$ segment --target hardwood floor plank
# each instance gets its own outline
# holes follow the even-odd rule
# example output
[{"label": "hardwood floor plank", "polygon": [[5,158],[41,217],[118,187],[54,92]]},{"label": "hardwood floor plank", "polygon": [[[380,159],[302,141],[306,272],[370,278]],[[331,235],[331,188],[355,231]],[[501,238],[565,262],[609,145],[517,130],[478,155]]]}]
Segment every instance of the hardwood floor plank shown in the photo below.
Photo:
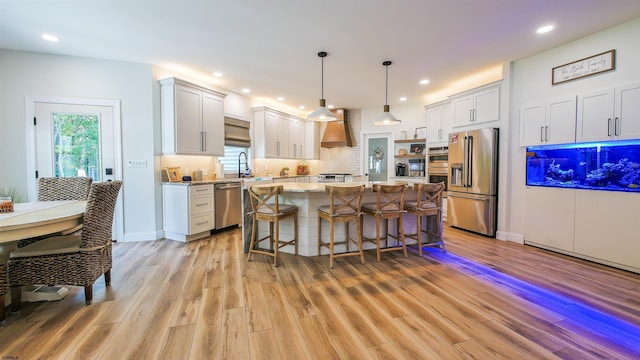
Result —
[{"label": "hardwood floor plank", "polygon": [[249,333],[248,336],[251,360],[261,360],[282,359],[279,353],[276,345],[273,340],[275,336],[272,329],[263,330]]},{"label": "hardwood floor plank", "polygon": [[220,359],[222,319],[223,287],[218,288],[208,288],[204,289],[198,316],[195,328],[190,354],[191,359]]},{"label": "hardwood floor plank", "polygon": [[272,328],[272,326],[269,314],[268,304],[266,301],[261,283],[258,281],[259,277],[250,275],[255,273],[255,269],[245,269],[243,281],[244,296],[246,300],[245,310],[246,308],[247,329],[248,333],[261,331]]},{"label": "hardwood floor plank", "polygon": [[133,350],[127,358],[132,360],[141,359],[154,359],[158,357],[160,349],[168,333],[172,318],[178,306],[179,301],[175,299],[160,299],[155,306],[149,321],[134,345]]},{"label": "hardwood floor plank", "polygon": [[158,359],[174,360],[179,360],[188,359],[190,350],[191,342],[189,341],[185,341],[185,339],[192,339],[195,327],[194,323],[189,325],[184,325],[170,328],[164,344],[161,350]]},{"label": "hardwood floor plank", "polygon": [[340,359],[339,355],[317,317],[318,316],[308,316],[310,317],[300,318],[298,321],[300,325],[305,342],[310,353],[313,359]]},{"label": "hardwood floor plank", "polygon": [[244,309],[241,308],[225,309],[222,316],[222,344],[221,355],[223,359],[231,359],[235,358],[240,359],[250,359],[250,352],[246,326]]}]

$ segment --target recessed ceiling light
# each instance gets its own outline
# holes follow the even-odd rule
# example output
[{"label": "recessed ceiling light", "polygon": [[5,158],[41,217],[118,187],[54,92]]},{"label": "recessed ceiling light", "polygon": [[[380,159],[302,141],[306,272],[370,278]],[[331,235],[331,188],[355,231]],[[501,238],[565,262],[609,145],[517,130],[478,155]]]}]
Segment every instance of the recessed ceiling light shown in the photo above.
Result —
[{"label": "recessed ceiling light", "polygon": [[332,104],[328,105],[329,110],[330,109],[333,109],[334,107],[334,105],[330,105]]},{"label": "recessed ceiling light", "polygon": [[405,97],[401,97],[399,100],[402,102],[406,101],[408,99]]},{"label": "recessed ceiling light", "polygon": [[278,97],[277,100],[279,101],[283,101],[286,99],[283,97]]},{"label": "recessed ceiling light", "polygon": [[302,110],[306,108],[305,107],[304,105],[300,105],[299,108],[300,109]]},{"label": "recessed ceiling light", "polygon": [[420,80],[420,84],[423,85],[429,84],[430,81],[427,79],[422,79],[424,80]]},{"label": "recessed ceiling light", "polygon": [[555,28],[551,25],[545,25],[547,26],[543,26],[539,28],[538,28],[536,32],[539,34],[541,34],[549,32]]},{"label": "recessed ceiling light", "polygon": [[244,93],[250,93],[251,90],[248,88],[243,88],[242,91]]},{"label": "recessed ceiling light", "polygon": [[54,42],[58,42],[59,40],[59,38],[57,36],[49,34],[44,34],[43,33],[42,38],[48,41]]},{"label": "recessed ceiling light", "polygon": [[223,73],[219,72],[213,72],[213,76],[218,77],[223,77]]}]

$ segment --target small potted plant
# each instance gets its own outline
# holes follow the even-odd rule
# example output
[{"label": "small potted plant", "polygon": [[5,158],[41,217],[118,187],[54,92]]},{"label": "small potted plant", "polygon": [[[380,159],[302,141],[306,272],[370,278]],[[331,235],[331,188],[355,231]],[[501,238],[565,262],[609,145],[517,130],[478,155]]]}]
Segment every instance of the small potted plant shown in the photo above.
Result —
[{"label": "small potted plant", "polygon": [[280,176],[288,176],[289,168],[290,167],[284,167],[281,169]]}]

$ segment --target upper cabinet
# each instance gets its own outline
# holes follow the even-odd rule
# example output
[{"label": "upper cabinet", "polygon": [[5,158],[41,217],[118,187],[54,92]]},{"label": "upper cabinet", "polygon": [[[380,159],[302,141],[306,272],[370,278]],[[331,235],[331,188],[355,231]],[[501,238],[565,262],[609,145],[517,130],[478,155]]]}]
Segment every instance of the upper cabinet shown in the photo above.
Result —
[{"label": "upper cabinet", "polygon": [[455,127],[500,120],[500,85],[494,82],[493,84],[468,92],[452,97],[453,125]]},{"label": "upper cabinet", "polygon": [[304,121],[294,116],[264,107],[257,107],[253,109],[254,111],[254,146],[255,158],[304,158],[305,146],[304,147],[305,133]]},{"label": "upper cabinet", "polygon": [[303,155],[305,159],[320,159],[320,124],[314,121],[312,122],[304,122],[305,130],[305,145],[303,151]]},{"label": "upper cabinet", "polygon": [[427,114],[427,141],[430,143],[444,142],[448,141],[448,135],[451,130],[452,122],[452,109],[450,101],[442,104],[431,105],[425,107]]},{"label": "upper cabinet", "polygon": [[581,142],[614,140],[623,139],[636,139],[640,138],[640,102],[640,83],[637,84],[591,92],[578,95],[577,126],[576,141]]},{"label": "upper cabinet", "polygon": [[568,97],[530,104],[523,106],[520,111],[521,135],[521,146],[528,146],[550,144],[575,143],[576,96]]},{"label": "upper cabinet", "polygon": [[219,130],[224,127],[224,99],[226,95],[173,77],[161,80],[162,134],[162,153],[167,154],[194,155],[207,155],[224,156],[224,132]]}]

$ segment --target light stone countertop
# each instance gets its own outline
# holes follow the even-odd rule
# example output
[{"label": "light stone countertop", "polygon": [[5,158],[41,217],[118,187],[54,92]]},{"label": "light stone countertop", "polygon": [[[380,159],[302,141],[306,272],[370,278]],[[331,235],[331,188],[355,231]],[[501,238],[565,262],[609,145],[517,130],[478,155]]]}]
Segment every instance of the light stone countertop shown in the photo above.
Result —
[{"label": "light stone countertop", "polygon": [[296,193],[325,192],[325,186],[332,186],[347,187],[352,186],[365,185],[365,189],[370,189],[374,185],[378,184],[385,185],[395,185],[399,182],[394,181],[380,182],[350,182],[328,183],[278,183],[277,181],[272,184],[268,184],[254,185],[257,186],[265,186],[282,185],[284,193]]}]

